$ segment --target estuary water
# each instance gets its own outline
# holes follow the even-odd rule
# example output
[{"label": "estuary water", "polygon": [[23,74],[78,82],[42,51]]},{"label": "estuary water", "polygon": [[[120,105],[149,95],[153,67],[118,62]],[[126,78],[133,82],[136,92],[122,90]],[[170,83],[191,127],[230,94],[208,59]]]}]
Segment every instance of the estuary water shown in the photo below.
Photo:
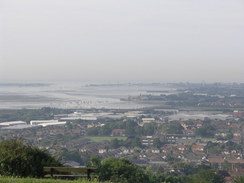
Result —
[{"label": "estuary water", "polygon": [[152,104],[139,103],[135,101],[131,101],[121,100],[130,97],[148,94],[149,91],[156,91],[169,92],[175,90],[163,84],[102,84],[98,85],[92,84],[87,84],[76,82],[58,83],[0,83],[0,109],[10,109],[33,108],[49,107],[62,108],[84,109],[93,108],[125,109],[135,109],[152,106]]}]

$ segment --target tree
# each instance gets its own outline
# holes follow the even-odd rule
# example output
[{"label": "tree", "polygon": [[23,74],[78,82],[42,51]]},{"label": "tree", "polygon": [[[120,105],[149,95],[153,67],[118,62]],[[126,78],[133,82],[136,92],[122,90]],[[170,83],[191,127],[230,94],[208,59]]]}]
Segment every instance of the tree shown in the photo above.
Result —
[{"label": "tree", "polygon": [[144,123],[144,127],[143,125],[145,135],[151,136],[152,135],[153,135],[157,126],[157,124],[153,123],[146,123],[145,125]]},{"label": "tree", "polygon": [[99,132],[100,134],[98,135],[105,135],[106,136],[111,134],[112,130],[109,124],[105,124],[105,125],[101,127]]},{"label": "tree", "polygon": [[140,126],[136,126],[135,128],[135,132],[136,136],[140,136],[144,135],[144,128]]},{"label": "tree", "polygon": [[61,148],[60,155],[58,156],[62,157],[63,160],[68,161],[74,161],[79,163],[82,164],[84,163],[84,161],[81,156],[78,150],[69,150],[65,148],[63,148],[62,150]]},{"label": "tree", "polygon": [[128,137],[124,143],[124,146],[128,148],[140,147],[141,148],[143,146],[141,142],[140,138],[136,137],[130,137],[129,139]]},{"label": "tree", "polygon": [[33,146],[25,142],[24,142],[20,139],[10,139],[12,140],[7,140],[0,142],[0,174],[3,175],[8,176],[31,177],[41,177],[44,175],[43,168],[45,166],[61,166],[61,163],[49,154],[48,153]]},{"label": "tree", "polygon": [[99,128],[98,127],[94,127],[92,128],[88,128],[86,133],[88,134],[86,135],[92,135],[90,136],[95,135],[95,136],[99,135]]},{"label": "tree", "polygon": [[222,151],[222,149],[221,149],[219,144],[218,143],[214,143],[210,141],[209,141],[205,147],[204,148],[208,153],[213,154],[220,154]]},{"label": "tree", "polygon": [[153,142],[153,146],[156,148],[161,148],[163,144],[163,143],[159,138],[155,138]]},{"label": "tree", "polygon": [[202,170],[204,169],[201,170],[194,176],[193,181],[192,183],[224,183],[224,178],[220,175],[216,173],[212,170]]},{"label": "tree", "polygon": [[98,167],[99,180],[102,181],[120,182],[127,183],[148,183],[149,181],[149,176],[140,168],[135,165],[134,165],[127,160],[123,158],[119,159],[112,158],[108,158],[106,159],[101,161],[101,162]]},{"label": "tree", "polygon": [[233,150],[241,150],[242,149],[241,145],[236,143],[232,141],[228,141],[228,142],[222,145],[221,147],[224,149],[226,149],[230,151]]},{"label": "tree", "polygon": [[136,122],[132,121],[126,121],[125,123],[126,131],[126,135],[131,136],[135,136],[135,127],[138,126]]},{"label": "tree", "polygon": [[117,149],[118,148],[122,145],[123,145],[123,140],[119,140],[116,138],[112,140],[111,140],[109,144],[109,148]]},{"label": "tree", "polygon": [[203,137],[213,137],[216,129],[213,125],[207,124],[205,125],[200,128],[196,129],[195,134],[200,136]]},{"label": "tree", "polygon": [[167,126],[166,133],[169,134],[183,134],[183,127],[179,124],[170,124]]}]

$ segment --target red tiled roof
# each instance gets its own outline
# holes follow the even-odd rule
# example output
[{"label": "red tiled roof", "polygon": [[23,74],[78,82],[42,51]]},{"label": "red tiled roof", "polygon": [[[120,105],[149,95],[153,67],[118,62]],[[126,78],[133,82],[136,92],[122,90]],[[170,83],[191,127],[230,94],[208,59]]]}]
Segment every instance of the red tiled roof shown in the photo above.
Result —
[{"label": "red tiled roof", "polygon": [[195,149],[204,149],[204,146],[202,145],[192,145],[192,148]]},{"label": "red tiled roof", "polygon": [[125,129],[116,129],[112,130],[112,133],[124,133],[125,131]]}]

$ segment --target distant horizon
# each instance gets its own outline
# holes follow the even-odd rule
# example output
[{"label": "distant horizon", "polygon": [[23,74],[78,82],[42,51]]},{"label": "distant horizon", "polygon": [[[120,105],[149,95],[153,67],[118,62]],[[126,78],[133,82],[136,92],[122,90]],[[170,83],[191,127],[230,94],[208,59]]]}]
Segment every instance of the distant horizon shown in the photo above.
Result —
[{"label": "distant horizon", "polygon": [[212,82],[204,82],[206,81],[198,82],[183,81],[169,82],[155,82],[151,81],[146,82],[140,81],[132,81],[134,82],[126,81],[109,81],[105,82],[99,81],[95,81],[87,82],[89,81],[71,80],[63,80],[65,81],[57,80],[53,80],[49,81],[45,80],[31,80],[25,81],[21,80],[17,80],[1,81],[0,79],[0,84],[47,84],[66,83],[81,83],[91,85],[113,85],[134,84],[174,84],[244,84],[244,82],[218,82],[220,81]]}]

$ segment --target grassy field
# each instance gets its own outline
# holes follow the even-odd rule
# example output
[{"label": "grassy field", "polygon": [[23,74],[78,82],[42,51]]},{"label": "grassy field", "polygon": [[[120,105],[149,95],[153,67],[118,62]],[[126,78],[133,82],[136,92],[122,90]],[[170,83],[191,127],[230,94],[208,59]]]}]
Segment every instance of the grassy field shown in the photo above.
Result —
[{"label": "grassy field", "polygon": [[71,181],[65,180],[46,179],[41,179],[25,178],[18,178],[4,177],[0,177],[0,183],[99,183],[95,181],[78,180]]},{"label": "grassy field", "polygon": [[116,139],[121,140],[125,140],[128,138],[126,137],[118,137],[104,136],[85,136],[84,138],[90,139],[91,140],[95,142],[101,142],[102,141]]},{"label": "grassy field", "polygon": [[205,142],[214,141],[217,139],[215,138],[201,138],[201,140]]}]

